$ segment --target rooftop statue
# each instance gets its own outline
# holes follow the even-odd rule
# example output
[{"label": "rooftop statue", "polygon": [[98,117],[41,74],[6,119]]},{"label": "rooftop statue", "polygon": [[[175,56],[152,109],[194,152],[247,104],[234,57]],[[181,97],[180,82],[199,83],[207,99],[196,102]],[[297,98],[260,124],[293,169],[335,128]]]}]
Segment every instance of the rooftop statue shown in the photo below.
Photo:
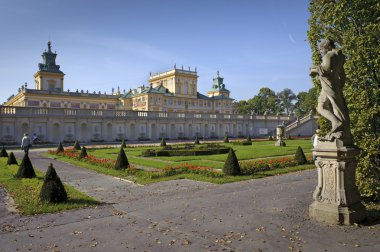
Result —
[{"label": "rooftop statue", "polygon": [[345,74],[343,66],[345,62],[345,57],[339,49],[336,49],[333,41],[329,39],[325,39],[319,44],[319,48],[322,58],[322,63],[317,66],[313,66],[310,71],[310,76],[315,77],[319,76],[319,80],[321,84],[321,91],[318,100],[317,110],[320,114],[331,122],[332,126],[331,131],[324,137],[319,138],[322,141],[334,141],[334,139],[338,139],[342,141],[344,145],[352,145],[352,137],[350,129],[350,121],[347,106],[343,94],[343,89],[345,82]]}]

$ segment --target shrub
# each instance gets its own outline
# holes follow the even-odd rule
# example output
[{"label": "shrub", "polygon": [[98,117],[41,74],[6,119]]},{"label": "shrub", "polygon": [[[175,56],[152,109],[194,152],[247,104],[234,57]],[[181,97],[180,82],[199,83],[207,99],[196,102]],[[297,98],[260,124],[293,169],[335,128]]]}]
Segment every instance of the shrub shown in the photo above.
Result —
[{"label": "shrub", "polygon": [[78,141],[79,140],[76,140],[73,147],[74,150],[81,150],[81,147]]},{"label": "shrub", "polygon": [[177,166],[173,166],[165,167],[162,172],[155,173],[151,175],[151,178],[155,179],[156,178],[172,176],[180,174],[197,174],[208,177],[214,177],[212,178],[219,177],[224,177],[224,174],[211,168],[207,167],[197,166],[185,163],[186,164],[181,164]]},{"label": "shrub", "polygon": [[229,149],[230,148],[217,148],[211,149],[213,148],[207,149],[186,149],[182,148],[184,149],[173,149],[153,150],[149,149],[144,151],[142,151],[142,156],[146,157],[153,156],[191,156],[206,155],[221,154],[228,153]]},{"label": "shrub", "polygon": [[272,138],[274,137],[270,136],[269,135],[268,140],[272,141],[274,139]]},{"label": "shrub", "polygon": [[200,143],[199,138],[198,140],[198,136],[196,136],[194,143],[194,145],[199,145]]},{"label": "shrub", "polygon": [[160,144],[161,147],[165,147],[167,145],[166,142],[165,138],[162,138]]},{"label": "shrub", "polygon": [[60,142],[57,148],[56,153],[64,152],[64,148],[61,142]]},{"label": "shrub", "polygon": [[229,139],[227,135],[224,137],[224,141],[222,142],[226,143],[229,143]]},{"label": "shrub", "polygon": [[121,148],[126,148],[126,145],[125,140],[123,137],[121,144]]},{"label": "shrub", "polygon": [[295,154],[295,158],[294,156],[295,161],[299,164],[306,164],[307,162],[307,160],[302,148],[299,145]]},{"label": "shrub", "polygon": [[80,159],[84,158],[88,156],[87,151],[87,149],[84,145],[81,150],[81,152],[79,156],[79,160]]},{"label": "shrub", "polygon": [[229,150],[228,156],[225,162],[225,164],[223,168],[223,172],[227,175],[231,175],[233,176],[242,174],[241,173],[241,172],[238,160],[234,151],[231,147]]},{"label": "shrub", "polygon": [[114,169],[118,170],[127,169],[129,166],[129,162],[123,148],[120,148],[119,154],[118,155],[117,160],[115,164]]},{"label": "shrub", "polygon": [[36,176],[34,169],[30,160],[28,156],[29,155],[25,153],[25,154],[20,165],[17,174],[13,177],[18,178],[35,178]]},{"label": "shrub", "polygon": [[248,136],[245,142],[252,142],[252,140],[250,136],[248,134]]},{"label": "shrub", "polygon": [[63,184],[62,183],[54,168],[52,164],[50,164],[47,171],[45,175],[44,181],[40,192],[40,200],[44,202],[54,203],[58,203],[63,202],[67,200],[67,194]]},{"label": "shrub", "polygon": [[18,165],[18,163],[13,153],[14,152],[10,152],[7,162],[7,165],[11,165],[15,164]]},{"label": "shrub", "polygon": [[4,146],[3,146],[0,152],[0,157],[8,157],[8,154]]}]

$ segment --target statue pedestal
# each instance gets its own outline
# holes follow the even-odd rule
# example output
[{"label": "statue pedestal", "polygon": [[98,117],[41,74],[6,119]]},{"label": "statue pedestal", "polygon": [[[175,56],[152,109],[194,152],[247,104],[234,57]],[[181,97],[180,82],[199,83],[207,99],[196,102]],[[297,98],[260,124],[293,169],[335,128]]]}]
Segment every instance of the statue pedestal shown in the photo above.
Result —
[{"label": "statue pedestal", "polygon": [[309,215],[314,219],[332,224],[341,224],[348,225],[362,221],[366,216],[366,211],[360,200],[360,195],[357,187],[355,183],[355,175],[357,163],[355,158],[359,151],[356,147],[345,147],[339,139],[332,142],[323,142],[319,141],[317,146],[314,151],[317,158],[315,162],[318,173],[318,184],[313,194],[314,201],[309,208]]}]

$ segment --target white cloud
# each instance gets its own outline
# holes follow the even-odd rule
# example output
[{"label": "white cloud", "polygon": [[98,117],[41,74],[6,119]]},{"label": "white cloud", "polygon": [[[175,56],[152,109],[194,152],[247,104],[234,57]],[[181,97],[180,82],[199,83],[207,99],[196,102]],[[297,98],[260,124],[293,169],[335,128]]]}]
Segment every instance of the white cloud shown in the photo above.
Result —
[{"label": "white cloud", "polygon": [[289,33],[288,36],[290,41],[295,44],[296,42],[293,37],[291,33]]}]

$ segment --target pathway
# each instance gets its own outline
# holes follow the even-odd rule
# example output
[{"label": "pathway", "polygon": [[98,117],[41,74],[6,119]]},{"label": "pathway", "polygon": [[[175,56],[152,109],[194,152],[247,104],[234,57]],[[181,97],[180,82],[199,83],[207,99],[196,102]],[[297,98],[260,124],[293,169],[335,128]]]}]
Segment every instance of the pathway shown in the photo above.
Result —
[{"label": "pathway", "polygon": [[54,160],[38,156],[36,152],[31,152],[33,165],[45,171],[51,161],[62,180],[98,199],[112,204],[103,205],[95,209],[86,209],[29,217],[20,217],[13,215],[6,217],[0,216],[0,251],[25,251],[29,249],[35,251],[168,251],[380,251],[380,224],[369,226],[330,226],[315,222],[308,217],[308,206],[312,200],[311,196],[316,182],[316,171],[306,171],[261,179],[221,185],[185,180],[168,181],[145,186],[138,186],[119,179],[97,173]]}]

